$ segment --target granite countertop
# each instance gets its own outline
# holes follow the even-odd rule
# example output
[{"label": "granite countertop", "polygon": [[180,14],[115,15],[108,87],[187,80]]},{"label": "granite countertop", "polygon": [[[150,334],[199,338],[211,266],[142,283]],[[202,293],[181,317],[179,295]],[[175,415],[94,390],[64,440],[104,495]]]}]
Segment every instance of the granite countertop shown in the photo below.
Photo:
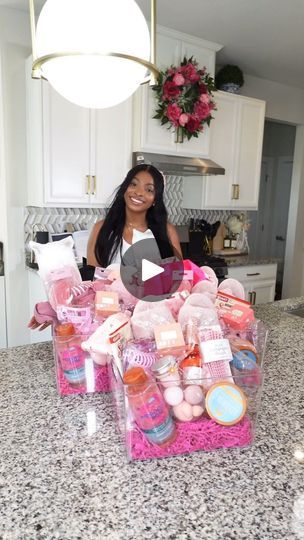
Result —
[{"label": "granite countertop", "polygon": [[253,265],[278,264],[283,261],[281,258],[271,257],[257,257],[253,255],[248,254],[244,255],[240,255],[234,256],[232,255],[224,257],[226,263],[228,267]]},{"label": "granite countertop", "polygon": [[304,540],[304,459],[294,452],[304,450],[303,365],[304,320],[286,313],[289,307],[304,306],[303,297],[256,307],[256,314],[268,325],[270,332],[265,367],[266,375],[260,417],[254,445],[248,448],[225,449],[210,453],[202,452],[159,460],[127,463],[116,431],[111,396],[99,394],[59,398],[56,391],[51,344],[45,343],[0,351],[1,465],[1,505],[0,538],[6,540],[78,539],[119,540]]}]

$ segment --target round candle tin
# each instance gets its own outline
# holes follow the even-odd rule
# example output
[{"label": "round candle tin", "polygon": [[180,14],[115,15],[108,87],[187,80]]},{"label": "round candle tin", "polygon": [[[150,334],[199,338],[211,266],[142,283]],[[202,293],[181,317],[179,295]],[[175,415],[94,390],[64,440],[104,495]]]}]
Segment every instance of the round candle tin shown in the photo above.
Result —
[{"label": "round candle tin", "polygon": [[210,417],[219,424],[228,426],[238,423],[243,417],[247,408],[247,402],[246,397],[242,390],[235,384],[223,381],[215,384],[208,390],[205,402],[206,409]]}]

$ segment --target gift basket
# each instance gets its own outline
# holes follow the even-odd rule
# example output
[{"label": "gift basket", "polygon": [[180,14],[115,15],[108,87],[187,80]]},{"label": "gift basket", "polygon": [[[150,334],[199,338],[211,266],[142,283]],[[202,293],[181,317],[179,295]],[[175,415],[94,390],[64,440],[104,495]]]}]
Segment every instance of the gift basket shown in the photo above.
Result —
[{"label": "gift basket", "polygon": [[[154,341],[150,335],[127,343],[123,352],[120,366],[114,362],[108,366],[119,428],[123,437],[128,460],[159,458],[201,450],[208,451],[222,448],[247,446],[253,442],[263,383],[263,364],[267,335],[267,331],[263,324],[255,319],[249,303],[219,290],[214,301],[204,293],[191,293],[186,299],[178,314],[176,325],[154,326]],[[159,346],[158,336],[164,332],[163,348]],[[178,329],[182,331],[184,339],[181,344],[179,338]]]},{"label": "gift basket", "polygon": [[[203,450],[208,451],[222,448],[247,446],[253,442],[263,383],[263,362],[268,331],[255,317],[251,305],[244,300],[245,295],[242,285],[234,279],[226,279],[219,284],[214,271],[208,267],[198,267],[189,260],[179,262],[183,269],[177,272],[176,261],[164,261],[164,273],[157,277],[157,296],[151,296],[151,279],[137,288],[125,287],[118,268],[96,269],[93,281],[81,282],[77,267],[70,254],[68,258],[49,256],[50,244],[45,244],[47,256],[38,261],[40,274],[45,284],[50,304],[56,315],[53,330],[58,389],[61,394],[112,390],[119,431],[123,438],[128,460],[157,458]],[[72,240],[65,239],[57,243],[64,252],[72,248]],[[179,277],[177,284],[172,288],[170,283],[177,273]],[[130,282],[134,283],[134,275],[129,271]]]}]

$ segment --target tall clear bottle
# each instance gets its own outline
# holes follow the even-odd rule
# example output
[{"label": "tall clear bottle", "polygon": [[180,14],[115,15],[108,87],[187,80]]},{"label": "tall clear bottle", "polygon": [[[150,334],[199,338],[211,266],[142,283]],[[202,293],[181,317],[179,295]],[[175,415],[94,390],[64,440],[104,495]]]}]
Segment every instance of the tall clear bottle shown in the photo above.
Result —
[{"label": "tall clear bottle", "polygon": [[159,446],[164,447],[169,445],[176,439],[176,429],[167,405],[157,384],[141,367],[133,367],[125,372],[123,380],[127,388],[127,394],[130,406],[135,420],[139,428],[150,442]]}]

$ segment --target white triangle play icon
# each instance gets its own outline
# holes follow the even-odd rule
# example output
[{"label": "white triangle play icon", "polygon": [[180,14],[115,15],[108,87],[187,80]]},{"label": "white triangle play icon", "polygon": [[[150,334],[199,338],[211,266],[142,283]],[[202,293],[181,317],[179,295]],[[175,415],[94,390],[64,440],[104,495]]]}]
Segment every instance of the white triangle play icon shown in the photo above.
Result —
[{"label": "white triangle play icon", "polygon": [[164,272],[164,268],[161,267],[145,259],[142,259],[142,281],[146,281]]}]

